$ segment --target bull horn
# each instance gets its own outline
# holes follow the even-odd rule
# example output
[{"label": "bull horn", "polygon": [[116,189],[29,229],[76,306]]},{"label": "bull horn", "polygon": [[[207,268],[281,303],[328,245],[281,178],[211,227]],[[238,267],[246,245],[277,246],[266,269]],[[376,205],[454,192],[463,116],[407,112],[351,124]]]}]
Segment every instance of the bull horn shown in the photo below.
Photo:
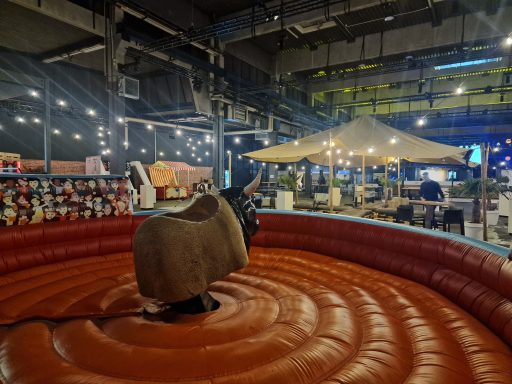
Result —
[{"label": "bull horn", "polygon": [[256,177],[253,181],[244,188],[244,193],[247,197],[251,197],[253,193],[255,193],[261,181],[262,171],[262,169],[260,168]]}]

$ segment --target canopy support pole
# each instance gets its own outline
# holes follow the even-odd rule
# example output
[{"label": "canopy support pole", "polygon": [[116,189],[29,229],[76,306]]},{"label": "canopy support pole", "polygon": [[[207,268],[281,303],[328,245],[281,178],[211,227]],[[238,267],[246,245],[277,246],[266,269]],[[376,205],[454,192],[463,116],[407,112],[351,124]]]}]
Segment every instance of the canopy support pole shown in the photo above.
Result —
[{"label": "canopy support pole", "polygon": [[383,189],[384,195],[384,207],[387,207],[388,193],[387,194],[388,188],[388,157],[385,157],[385,176]]},{"label": "canopy support pole", "polygon": [[397,164],[398,175],[397,182],[398,180],[397,187],[398,197],[401,197],[401,171],[400,167],[401,159],[402,158],[398,157],[397,158],[398,166]]},{"label": "canopy support pole", "polygon": [[228,153],[228,167],[229,177],[228,181],[229,183],[229,187],[232,187],[232,154],[230,150]]},{"label": "canopy support pole", "polygon": [[294,191],[295,189],[295,201],[297,205],[298,203],[298,193],[297,176],[297,165],[298,164],[294,163],[294,170],[295,186]]},{"label": "canopy support pole", "polygon": [[365,156],[363,153],[362,160],[362,203],[361,205],[362,207],[363,212],[365,209],[366,181],[366,169],[365,160]]},{"label": "canopy support pole", "polygon": [[480,143],[481,157],[481,181],[482,199],[483,223],[483,240],[486,241],[488,240],[487,223],[487,176],[488,148],[485,143]]},{"label": "canopy support pole", "polygon": [[329,161],[329,185],[328,194],[329,208],[329,212],[332,213],[334,212],[333,207],[333,161],[332,150],[333,152],[332,143],[332,135],[330,130],[329,133],[329,147],[328,151]]}]

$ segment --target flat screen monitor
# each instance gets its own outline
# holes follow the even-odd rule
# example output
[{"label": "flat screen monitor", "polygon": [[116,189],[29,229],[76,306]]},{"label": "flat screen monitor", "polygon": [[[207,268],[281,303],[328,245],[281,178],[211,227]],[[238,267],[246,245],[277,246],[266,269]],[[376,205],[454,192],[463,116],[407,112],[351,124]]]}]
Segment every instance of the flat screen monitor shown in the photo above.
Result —
[{"label": "flat screen monitor", "polygon": [[469,158],[469,162],[472,162],[477,164],[481,164],[481,155],[480,146],[473,146],[470,148],[472,151]]}]

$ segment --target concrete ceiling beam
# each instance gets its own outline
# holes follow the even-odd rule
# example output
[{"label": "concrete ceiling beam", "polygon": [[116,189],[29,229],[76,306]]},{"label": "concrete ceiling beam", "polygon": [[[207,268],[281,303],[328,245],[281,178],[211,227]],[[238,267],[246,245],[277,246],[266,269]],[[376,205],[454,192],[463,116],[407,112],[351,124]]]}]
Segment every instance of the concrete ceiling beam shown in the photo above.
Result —
[{"label": "concrete ceiling beam", "polygon": [[[445,19],[442,25],[433,28],[430,22],[385,32],[383,38],[383,44],[382,55],[387,56],[401,54],[438,47],[460,44],[462,32],[462,16]],[[327,45],[319,46],[317,50],[304,49],[278,54],[277,61],[277,73],[307,71],[326,67],[327,63],[332,66],[361,61],[361,50],[362,38],[357,38],[355,44],[342,41],[331,43],[329,50]],[[510,20],[512,20],[512,7],[505,7],[499,15],[488,16],[484,11],[466,15],[465,41],[469,42],[503,37],[510,33]],[[380,57],[381,35],[377,33],[365,37],[365,49],[364,56],[365,60],[376,59]]]},{"label": "concrete ceiling beam", "polygon": [[46,0],[42,1],[34,0],[7,0],[10,2],[36,12],[58,20],[98,36],[104,36],[104,17],[84,8],[67,1],[59,0]]},{"label": "concrete ceiling beam", "polygon": [[[285,17],[283,23],[286,29],[305,22],[312,23],[319,21],[325,21],[325,10],[322,8],[302,14],[289,17]],[[282,19],[274,20],[263,24],[255,26],[254,32],[256,36],[270,33],[278,31],[282,29]],[[254,37],[250,27],[245,29],[228,35],[223,36],[222,40],[227,43]],[[381,5],[382,1],[370,0],[352,0],[350,3],[350,12]],[[347,12],[348,6],[346,2],[330,5],[329,10],[330,16],[340,15]],[[221,18],[220,21],[226,21],[250,13],[250,8],[243,11],[227,15]],[[280,7],[281,0],[273,1],[264,3],[267,8]]]}]

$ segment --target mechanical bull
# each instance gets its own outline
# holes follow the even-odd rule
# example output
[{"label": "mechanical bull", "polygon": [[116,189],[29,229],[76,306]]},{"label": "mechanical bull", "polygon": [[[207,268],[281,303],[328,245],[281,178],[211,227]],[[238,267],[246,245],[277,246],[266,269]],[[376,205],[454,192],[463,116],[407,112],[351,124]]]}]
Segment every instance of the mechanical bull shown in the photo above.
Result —
[{"label": "mechanical bull", "polygon": [[220,304],[206,292],[208,285],[247,265],[250,237],[256,233],[259,224],[256,215],[256,211],[251,199],[261,180],[261,169],[256,177],[247,187],[233,187],[195,197],[192,203],[185,209],[153,216],[142,222],[135,233],[133,248],[136,279],[140,293],[144,296],[156,299],[160,303],[145,311],[162,316],[167,312],[199,313],[217,309]]}]

